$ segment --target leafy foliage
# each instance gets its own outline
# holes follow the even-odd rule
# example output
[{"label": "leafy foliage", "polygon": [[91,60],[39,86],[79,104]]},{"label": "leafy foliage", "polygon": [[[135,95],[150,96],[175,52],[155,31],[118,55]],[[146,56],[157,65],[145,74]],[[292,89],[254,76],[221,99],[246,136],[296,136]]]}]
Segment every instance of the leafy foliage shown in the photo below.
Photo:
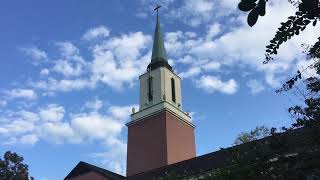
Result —
[{"label": "leafy foliage", "polygon": [[289,179],[296,180],[305,179],[320,180],[320,171],[319,167],[320,161],[320,142],[319,138],[320,134],[319,128],[316,130],[307,128],[309,129],[290,130],[285,133],[274,133],[270,137],[257,141],[221,150],[228,154],[229,159],[225,160],[229,162],[226,166],[198,173],[178,175],[170,174],[166,176],[159,178],[159,180],[169,180],[173,179],[178,180],[214,180],[237,179],[255,179],[264,180]]},{"label": "leafy foliage", "polygon": [[259,126],[249,132],[243,132],[238,135],[234,142],[235,145],[237,145],[250,142],[256,140],[266,137],[271,135],[271,130],[268,128],[264,126]]},{"label": "leafy foliage", "polygon": [[[313,77],[307,78],[304,82],[309,93],[304,100],[304,106],[293,106],[288,109],[289,113],[294,117],[296,121],[293,125],[293,127],[311,126],[309,125],[319,126],[320,122],[320,110],[319,87],[320,81],[319,77],[320,73],[320,36],[317,42],[309,48],[308,44],[305,52],[308,60],[313,60],[314,62],[305,69],[297,71],[296,75],[290,79],[279,89],[275,92],[281,92],[291,90],[297,81],[301,79],[304,72],[309,69],[316,69],[317,75]],[[319,0],[289,0],[290,3],[297,6],[298,10],[296,11],[295,15],[289,16],[287,21],[282,23],[275,35],[275,36],[266,47],[265,59],[263,63],[266,64],[273,60],[273,55],[276,55],[280,46],[294,36],[300,34],[307,26],[311,24],[315,27],[320,18],[320,4]],[[251,27],[256,23],[258,16],[251,17],[250,13],[260,5],[256,4],[256,0],[241,0],[238,6],[240,10],[247,12],[251,10],[248,16],[248,23]],[[258,8],[265,8],[265,5]],[[252,19],[249,22],[249,17]],[[255,5],[253,8],[253,2]]]},{"label": "leafy foliage", "polygon": [[305,105],[306,106],[296,106],[298,105],[289,108],[289,112],[296,120],[296,122],[292,125],[295,127],[309,126],[320,127],[320,95],[319,97],[320,89],[320,82],[319,78],[314,77],[310,77],[305,80],[306,82],[306,88],[309,92],[308,97],[306,97],[304,101]]},{"label": "leafy foliage", "polygon": [[264,62],[265,64],[269,62],[269,61],[273,59],[272,55],[276,55],[280,45],[287,41],[289,39],[296,35],[299,35],[301,31],[305,30],[306,27],[312,22],[313,26],[316,26],[318,20],[319,20],[320,16],[320,12],[319,3],[310,5],[310,4],[306,2],[312,1],[314,0],[304,0],[306,1],[305,3],[301,3],[299,6],[299,10],[296,12],[294,16],[289,16],[287,21],[281,23],[281,26],[276,33],[275,37],[271,40],[269,45],[266,46],[266,59]]},{"label": "leafy foliage", "polygon": [[257,21],[259,16],[264,16],[266,12],[265,10],[266,6],[266,1],[269,1],[267,0],[259,0],[257,4],[257,0],[240,0],[242,1],[238,4],[238,8],[243,11],[247,12],[250,11],[247,20],[248,24],[252,27]]},{"label": "leafy foliage", "polygon": [[8,151],[4,154],[4,160],[0,159],[0,179],[3,180],[34,180],[34,178],[33,177],[29,177],[28,166],[29,165],[24,164],[23,161],[23,157],[22,157],[15,153],[10,153],[12,152]]}]

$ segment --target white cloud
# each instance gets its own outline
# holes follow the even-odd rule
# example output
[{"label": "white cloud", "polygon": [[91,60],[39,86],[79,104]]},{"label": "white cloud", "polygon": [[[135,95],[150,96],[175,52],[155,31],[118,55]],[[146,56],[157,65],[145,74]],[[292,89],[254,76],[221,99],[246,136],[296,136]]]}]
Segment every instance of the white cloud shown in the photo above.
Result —
[{"label": "white cloud", "polygon": [[201,72],[201,68],[199,67],[194,67],[194,66],[190,68],[186,71],[179,74],[181,78],[187,78],[195,76],[200,74]]},{"label": "white cloud", "polygon": [[110,30],[106,27],[102,25],[97,27],[96,27],[88,30],[83,36],[82,39],[89,41],[100,37],[103,38],[107,37],[109,36]]},{"label": "white cloud", "polygon": [[51,104],[44,108],[39,111],[39,115],[41,118],[41,120],[46,121],[57,122],[62,121],[63,117],[64,117],[65,111],[64,107],[56,105],[57,104]]},{"label": "white cloud", "polygon": [[228,94],[232,94],[236,93],[238,89],[238,85],[234,79],[231,79],[225,82],[222,81],[218,78],[214,76],[201,76],[199,80],[196,80],[197,87],[202,89],[210,93],[213,93],[214,91],[218,91],[222,93]]},{"label": "white cloud", "polygon": [[66,42],[56,42],[57,47],[58,46],[61,53],[61,56],[66,57],[71,57],[75,55],[78,55],[79,53],[79,49],[72,43],[68,41],[64,41]]},{"label": "white cloud", "polygon": [[16,144],[18,140],[16,139],[18,138],[12,137],[11,137],[0,144],[5,145],[9,145]]},{"label": "white cloud", "polygon": [[15,135],[30,132],[34,130],[34,124],[31,122],[26,121],[22,120],[16,120],[7,124],[2,124],[0,127],[0,134],[8,136],[9,135]]},{"label": "white cloud", "polygon": [[31,122],[35,122],[40,120],[40,118],[38,114],[30,111],[23,110],[18,112],[19,118],[25,121]]},{"label": "white cloud", "polygon": [[50,71],[49,69],[45,68],[40,71],[40,75],[45,76],[49,75]]},{"label": "white cloud", "polygon": [[[277,0],[268,4],[266,16],[260,17],[257,24],[252,28],[248,26],[246,20],[247,14],[235,14],[237,18],[226,17],[222,20],[226,23],[219,23],[215,22],[208,25],[206,33],[202,36],[198,35],[193,37],[188,37],[185,32],[180,31],[167,33],[165,37],[167,51],[170,57],[177,60],[175,62],[181,63],[185,66],[181,71],[180,75],[189,78],[196,78],[200,75],[208,75],[208,71],[215,71],[221,69],[223,64],[223,68],[220,72],[227,72],[223,69],[232,68],[247,68],[256,73],[261,72],[265,74],[265,82],[271,87],[276,88],[280,86],[287,78],[293,72],[297,70],[297,64],[303,64],[300,59],[304,59],[300,45],[301,43],[313,44],[320,35],[320,32],[315,27],[309,27],[298,36],[285,43],[281,46],[278,54],[275,58],[276,60],[266,65],[262,63],[264,59],[265,47],[273,37],[280,23],[285,20],[297,10],[285,1]],[[213,7],[217,14],[227,9],[219,7],[224,7],[230,10],[226,15],[231,13],[237,9],[237,2],[233,2],[229,0],[214,2],[219,4]],[[236,25],[231,25],[224,20],[226,19],[232,21]],[[197,17],[196,15],[191,15]]]},{"label": "white cloud", "polygon": [[59,47],[60,53],[61,58],[55,61],[54,62],[55,65],[52,69],[54,72],[59,73],[67,77],[74,76],[80,76],[83,72],[84,74],[84,68],[86,68],[87,64],[80,54],[80,50],[72,43],[68,41],[64,41],[66,42],[58,42],[55,44]]},{"label": "white cloud", "polygon": [[209,25],[208,27],[206,39],[208,40],[212,40],[212,38],[213,38],[221,32],[221,27],[219,26],[222,26],[218,23],[214,23],[216,24]]},{"label": "white cloud", "polygon": [[65,76],[78,76],[82,74],[83,72],[83,65],[80,63],[67,61],[65,60],[58,60],[53,68],[54,71],[63,74]]},{"label": "white cloud", "polygon": [[132,105],[128,106],[113,106],[109,107],[108,111],[111,116],[116,119],[121,121],[122,122],[123,122],[129,119],[129,116],[132,112],[132,108],[138,109],[139,106],[137,105]]},{"label": "white cloud", "polygon": [[136,107],[139,105],[121,106],[111,106],[105,111],[101,110],[100,114],[93,108],[101,108],[101,100],[96,99],[95,103],[90,105],[93,111],[77,113],[70,113],[70,116],[65,116],[66,113],[64,107],[54,104],[50,104],[37,110],[38,111],[23,110],[15,112],[4,113],[0,115],[0,119],[1,123],[0,128],[0,137],[6,139],[2,144],[14,144],[18,143],[25,144],[29,144],[33,145],[42,140],[57,144],[70,143],[83,143],[88,141],[86,140],[97,141],[108,148],[122,148],[126,146],[125,142],[120,138],[126,123],[130,117],[132,107]]},{"label": "white cloud", "polygon": [[32,100],[37,98],[37,94],[31,89],[13,89],[9,91],[5,91],[5,93],[9,96],[7,97],[11,99],[16,98],[24,98],[30,100]]},{"label": "white cloud", "polygon": [[93,48],[93,53],[94,59],[91,67],[92,73],[92,78],[98,81],[100,81],[116,89],[121,89],[125,83],[133,83],[137,78],[140,75],[144,72],[151,57],[150,52],[146,52],[147,48],[151,42],[151,36],[145,35],[141,32],[135,32],[137,33],[132,33],[104,41],[104,43],[97,45]]},{"label": "white cloud", "polygon": [[126,167],[126,166],[127,144],[120,140],[116,139],[110,139],[108,144],[111,145],[108,151],[100,153],[95,153],[91,154],[91,158],[92,157],[100,161],[101,161],[101,163],[109,169],[116,173],[120,174],[125,175]]},{"label": "white cloud", "polygon": [[96,98],[95,99],[91,101],[87,101],[84,106],[86,108],[96,111],[100,110],[103,105],[103,103],[100,99]]},{"label": "white cloud", "polygon": [[3,100],[0,100],[0,107],[5,107],[7,105],[7,101]]},{"label": "white cloud", "polygon": [[82,141],[77,137],[76,137],[73,129],[71,128],[69,123],[63,122],[65,123],[60,122],[56,123],[52,122],[47,122],[49,123],[40,124],[37,128],[37,132],[41,138],[42,138],[50,142],[57,144],[62,144],[65,142],[78,143]]},{"label": "white cloud", "polygon": [[33,145],[39,141],[37,140],[39,140],[37,135],[33,134],[28,134],[30,135],[25,135],[20,138],[21,145],[22,144]]},{"label": "white cloud", "polygon": [[214,10],[215,2],[211,0],[196,0],[198,1],[190,0],[185,0],[182,5],[181,7],[175,8],[170,8],[169,12],[165,15],[168,17],[172,19],[179,19],[186,23],[187,24],[194,27],[198,26],[204,22],[209,22],[207,21],[211,20],[214,15],[213,10]]},{"label": "white cloud", "polygon": [[103,139],[109,136],[114,136],[121,132],[123,125],[123,124],[110,118],[110,117],[105,116],[101,116],[101,115],[97,113],[93,113],[91,114],[78,114],[73,116],[71,121],[71,125],[77,133],[79,133],[83,138],[96,139]]},{"label": "white cloud", "polygon": [[203,69],[208,71],[212,71],[220,69],[221,65],[220,63],[216,62],[210,62],[208,63],[204,65],[203,64]]},{"label": "white cloud", "polygon": [[29,56],[34,60],[39,61],[43,60],[47,60],[48,56],[47,58],[47,53],[44,51],[43,51],[36,47],[32,47],[28,48],[27,47],[23,48],[20,48],[25,54]]},{"label": "white cloud", "polygon": [[258,81],[255,79],[251,79],[247,82],[247,86],[249,87],[251,94],[257,94],[263,91],[264,89],[265,91],[265,88],[262,83]]},{"label": "white cloud", "polygon": [[133,33],[130,33],[104,40],[97,41],[94,46],[90,47],[92,57],[94,58],[86,62],[80,54],[80,50],[75,45],[68,41],[56,43],[60,50],[60,54],[61,58],[55,61],[53,67],[47,70],[42,71],[41,74],[50,74],[47,79],[36,81],[32,81],[28,84],[32,87],[46,91],[45,94],[61,91],[65,92],[75,90],[80,90],[90,88],[95,88],[97,83],[101,83],[106,84],[112,88],[118,90],[122,89],[124,85],[132,86],[141,74],[145,71],[151,56],[150,48],[152,39],[150,35],[146,35],[141,32],[137,32]]},{"label": "white cloud", "polygon": [[74,90],[79,90],[87,88],[94,88],[96,84],[96,82],[92,80],[84,79],[63,79],[59,80],[49,77],[47,81],[42,80],[40,81],[30,83],[31,86],[35,88],[45,90],[51,92],[59,91],[66,92]]}]

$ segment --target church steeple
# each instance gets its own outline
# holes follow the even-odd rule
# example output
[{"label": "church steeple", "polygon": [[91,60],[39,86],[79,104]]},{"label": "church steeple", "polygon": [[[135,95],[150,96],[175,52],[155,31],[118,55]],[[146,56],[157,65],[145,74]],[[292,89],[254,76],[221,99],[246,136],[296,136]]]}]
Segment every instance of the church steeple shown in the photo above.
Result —
[{"label": "church steeple", "polygon": [[152,55],[151,62],[160,61],[167,61],[167,59],[166,52],[162,35],[161,30],[159,16],[157,12],[157,18],[155,31],[154,36],[154,41]]},{"label": "church steeple", "polygon": [[160,67],[166,67],[171,70],[172,70],[172,68],[168,63],[165,47],[160,25],[159,12],[158,13],[159,9],[162,6],[157,6],[154,10],[158,11],[157,12],[157,17],[155,30],[154,35],[153,49],[152,52],[151,62],[148,66],[148,69],[152,70],[157,68]]},{"label": "church steeple", "polygon": [[182,108],[181,79],[178,75],[173,72],[172,68],[168,63],[163,38],[161,33],[158,9],[162,6],[158,6],[153,10],[157,10],[157,17],[151,61],[145,73],[139,76],[140,84],[140,104],[138,112],[133,109],[131,116],[131,121],[126,124],[128,127],[127,172],[127,176],[131,176],[137,174],[195,157],[196,153],[195,149],[194,132],[194,126],[191,121],[189,113],[184,112]]}]

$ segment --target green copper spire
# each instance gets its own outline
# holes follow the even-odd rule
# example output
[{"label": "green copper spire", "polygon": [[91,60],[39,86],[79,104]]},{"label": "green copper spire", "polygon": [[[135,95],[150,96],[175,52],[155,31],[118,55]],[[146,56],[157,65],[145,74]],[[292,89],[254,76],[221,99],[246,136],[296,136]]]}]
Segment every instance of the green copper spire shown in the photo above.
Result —
[{"label": "green copper spire", "polygon": [[167,61],[166,51],[165,48],[164,43],[161,32],[160,23],[159,19],[158,10],[161,6],[159,6],[154,10],[157,10],[157,18],[155,31],[154,36],[154,41],[152,54],[151,63],[153,63],[159,61]]}]

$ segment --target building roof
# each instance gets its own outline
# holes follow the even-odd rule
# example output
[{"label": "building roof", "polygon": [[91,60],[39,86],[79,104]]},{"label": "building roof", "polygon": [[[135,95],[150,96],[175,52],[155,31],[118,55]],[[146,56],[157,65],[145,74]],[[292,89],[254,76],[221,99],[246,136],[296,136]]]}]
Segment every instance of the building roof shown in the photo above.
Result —
[{"label": "building roof", "polygon": [[[68,175],[65,179],[66,180],[69,178],[75,177],[88,172],[93,171],[98,173],[112,180],[150,180],[172,174],[180,175],[182,174],[190,176],[199,174],[204,173],[210,171],[214,169],[226,167],[232,164],[232,158],[230,155],[230,151],[237,149],[243,152],[250,151],[255,145],[260,144],[265,144],[265,142],[270,141],[272,137],[269,136],[262,139],[224,149],[214,152],[183,161],[138,174],[127,177],[122,176],[101,168],[92,165],[84,162],[80,162]],[[291,130],[287,132],[282,133],[278,133],[275,137],[279,143],[284,143],[285,147],[290,148],[284,151],[284,149],[275,149],[275,152],[278,156],[282,154],[292,153],[296,151],[294,147],[298,149],[302,147],[310,148],[309,145],[313,143],[314,139],[311,137],[318,137],[319,129],[314,130],[314,129],[301,128],[299,129]],[[313,133],[317,133],[316,135]]]},{"label": "building roof", "polygon": [[[146,180],[159,178],[168,175],[185,175],[190,176],[195,175],[207,172],[216,169],[226,167],[232,164],[233,162],[230,152],[234,150],[241,150],[238,152],[244,152],[249,151],[257,145],[266,143],[268,141],[270,142],[273,137],[269,136],[264,138],[228,148],[222,149],[218,151],[207,154],[173,164],[162,167],[152,170],[131,176],[127,177],[127,180]],[[309,137],[309,141],[311,139],[313,130],[305,128],[300,128],[281,133],[277,133],[277,137],[282,139],[281,142],[285,142],[286,146],[290,147],[289,150],[282,152],[281,149],[275,149],[275,152],[280,151],[275,154],[281,155],[279,154],[291,152],[295,150],[290,148],[294,146],[303,147],[311,143],[306,141],[307,137]],[[320,133],[319,129],[317,132]],[[274,154],[269,154],[272,156]]]},{"label": "building roof", "polygon": [[128,180],[143,180],[152,179],[156,177],[162,177],[166,175],[167,174],[183,174],[187,173],[188,175],[192,175],[197,174],[200,172],[205,172],[214,169],[223,167],[227,165],[228,163],[227,158],[228,160],[229,154],[225,151],[221,150],[219,151],[218,151],[207,154],[183,161],[173,164],[162,167],[142,173],[135,175],[127,177]]},{"label": "building roof", "polygon": [[95,172],[111,180],[124,180],[125,178],[124,176],[120,175],[104,169],[90,164],[85,162],[80,161],[76,166],[64,179],[66,180],[89,172]]}]

